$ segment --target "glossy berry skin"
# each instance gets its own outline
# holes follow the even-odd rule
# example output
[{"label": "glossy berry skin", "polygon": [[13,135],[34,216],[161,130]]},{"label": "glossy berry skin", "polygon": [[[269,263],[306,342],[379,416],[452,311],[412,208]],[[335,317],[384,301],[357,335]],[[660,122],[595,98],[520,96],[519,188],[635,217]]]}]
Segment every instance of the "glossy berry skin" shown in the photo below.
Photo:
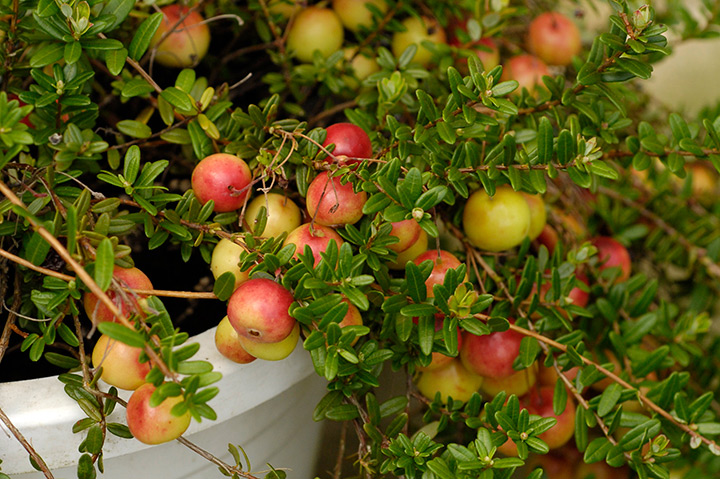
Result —
[{"label": "glossy berry skin", "polygon": [[[332,144],[336,145],[332,153],[338,160],[340,165],[361,163],[360,160],[354,158],[372,158],[373,154],[372,145],[368,134],[360,127],[351,123],[336,123],[326,128],[327,134],[322,146],[327,147]],[[334,161],[332,157],[327,157],[325,161],[330,162]]]},{"label": "glossy berry skin", "polygon": [[305,252],[305,246],[309,246],[313,254],[315,267],[322,259],[320,253],[325,252],[328,247],[331,240],[335,240],[338,250],[343,243],[342,238],[337,234],[333,228],[316,224],[313,227],[308,223],[300,226],[291,232],[285,240],[284,245],[293,244],[297,247],[293,257],[296,258]]},{"label": "glossy berry skin", "polygon": [[533,19],[528,30],[528,49],[549,65],[558,65],[565,66],[570,64],[573,57],[580,53],[582,47],[580,32],[578,28],[569,18],[558,12],[546,12]]},{"label": "glossy berry skin", "polygon": [[252,172],[245,161],[233,155],[220,153],[208,156],[199,162],[192,173],[192,187],[198,200],[203,204],[213,199],[215,212],[228,212],[236,210],[242,207],[249,192],[252,179]]},{"label": "glossy berry skin", "polygon": [[332,9],[311,6],[303,9],[296,15],[287,37],[287,48],[301,63],[312,63],[315,50],[319,52],[325,59],[343,46],[344,35],[343,27],[340,19]]},{"label": "glossy berry skin", "polygon": [[448,397],[465,402],[469,400],[473,394],[482,386],[483,378],[474,374],[463,367],[460,361],[454,359],[442,368],[426,371],[421,374],[415,383],[418,390],[422,395],[431,400],[435,397],[436,393],[440,393],[442,402],[447,402]]},{"label": "glossy berry skin", "polygon": [[513,394],[517,396],[521,396],[527,393],[535,384],[538,378],[536,364],[524,369],[516,372],[508,377],[498,379],[485,377],[481,390],[491,398],[503,391],[509,396]]},{"label": "glossy berry skin", "polygon": [[528,234],[530,240],[535,240],[542,232],[546,224],[547,218],[547,214],[544,201],[541,195],[533,195],[525,193],[522,193],[526,200],[530,209],[530,226]]},{"label": "glossy berry skin", "polygon": [[496,252],[506,250],[519,245],[527,236],[530,229],[531,219],[530,208],[526,200],[522,195],[508,187],[501,187],[496,189],[495,194],[491,197],[483,190],[479,190],[470,195],[463,210],[463,229],[469,241],[479,249]]},{"label": "glossy berry skin", "polygon": [[523,336],[517,332],[509,329],[501,332],[494,332],[487,335],[478,336],[467,332],[464,334],[463,343],[460,353],[461,360],[467,369],[474,373],[488,378],[499,379],[506,378],[518,372],[511,366],[519,354],[520,346]]},{"label": "glossy berry skin", "polygon": [[442,250],[432,250],[426,251],[415,258],[413,261],[417,266],[423,262],[429,260],[433,262],[433,268],[429,276],[425,282],[428,297],[434,297],[433,285],[438,284],[443,284],[447,271],[458,267],[462,264],[452,253]]},{"label": "glossy berry skin", "polygon": [[597,255],[599,268],[602,271],[609,268],[619,267],[621,272],[617,280],[621,282],[626,281],[631,276],[631,259],[628,250],[618,241],[610,237],[601,236],[595,238],[591,241],[598,251]]},{"label": "glossy berry skin", "polygon": [[545,86],[541,77],[550,75],[550,71],[545,63],[535,56],[527,54],[522,54],[510,58],[505,64],[501,78],[502,81],[516,80],[519,85],[516,91],[518,93],[525,87],[531,94],[535,93],[536,89]]},{"label": "glossy berry skin", "polygon": [[[154,289],[150,279],[139,268],[123,268],[115,265],[113,272],[113,277],[121,286],[135,289],[150,290]],[[94,322],[115,322],[117,319],[104,303],[100,302],[98,297],[90,292],[84,293],[83,302],[85,311],[90,319]],[[105,292],[119,309],[123,315],[127,316],[133,313],[138,313],[142,314],[142,309],[139,301],[148,296],[131,292],[121,295],[112,290]]]},{"label": "glossy berry skin", "polygon": [[[200,13],[196,10],[187,14],[190,9],[186,6],[173,4],[161,8],[163,19],[151,40],[151,46],[157,46],[155,61],[164,66],[174,68],[185,68],[192,67],[206,55],[210,42],[210,32],[207,24],[201,23],[205,20]],[[176,25],[179,19],[184,16],[184,20],[160,43],[161,39],[169,29]]]},{"label": "glossy berry skin", "polygon": [[378,72],[380,68],[375,57],[363,52],[358,53],[356,47],[347,47],[343,49],[345,58],[349,63],[348,65],[353,74],[343,75],[342,79],[347,86],[352,90],[356,90],[361,87],[361,82],[374,73]]},{"label": "glossy berry skin", "polygon": [[277,342],[259,342],[244,336],[238,336],[238,340],[241,346],[250,354],[259,359],[270,361],[277,361],[287,358],[294,350],[299,340],[300,332],[299,323],[296,322],[288,336]]},{"label": "glossy berry skin", "polygon": [[362,208],[367,200],[367,194],[363,191],[355,192],[351,182],[342,184],[339,177],[330,177],[328,171],[323,171],[316,177],[312,181],[308,187],[306,198],[308,213],[314,218],[316,223],[325,226],[338,226],[357,223],[363,216]]},{"label": "glossy berry skin", "polygon": [[[258,236],[265,238],[275,237],[279,236],[283,233],[289,233],[301,224],[302,216],[300,209],[291,199],[284,195],[276,193],[269,193],[266,195],[260,195],[255,198],[247,205],[243,222],[244,229]],[[262,206],[266,208],[266,222],[265,227],[262,233],[255,231],[256,218]]]},{"label": "glossy berry skin", "polygon": [[[361,314],[358,308],[351,303],[347,298],[343,298],[342,302],[346,303],[348,306],[348,311],[342,319],[338,324],[342,328],[346,326],[363,326],[363,319]],[[352,341],[351,346],[356,344],[360,337],[357,337]]]},{"label": "glossy berry skin", "polygon": [[146,444],[153,445],[171,441],[182,435],[190,424],[191,416],[189,410],[180,416],[173,416],[170,411],[176,404],[182,401],[182,396],[166,398],[158,407],[150,407],[150,398],[156,387],[150,383],[146,383],[134,391],[127,404],[126,413],[127,424],[135,439]]},{"label": "glossy berry skin", "polygon": [[285,339],[296,325],[296,320],[287,312],[294,300],[293,295],[281,285],[267,278],[253,278],[240,285],[231,296],[228,303],[228,318],[231,324],[238,334],[258,342],[275,343]]},{"label": "glossy berry skin", "polygon": [[407,249],[399,253],[395,261],[388,263],[389,269],[400,270],[404,270],[407,262],[412,261],[428,249],[428,235],[421,227],[417,240],[410,245]]},{"label": "glossy berry skin", "polygon": [[145,383],[145,377],[151,368],[150,362],[140,362],[142,348],[136,348],[112,339],[105,335],[101,335],[93,348],[92,357],[92,363],[94,368],[103,367],[101,379],[111,385],[124,390],[134,390]]},{"label": "glossy berry skin", "polygon": [[382,13],[386,12],[388,8],[388,4],[383,0],[332,0],[332,9],[337,13],[345,28],[353,32],[357,32],[362,28],[368,28],[372,27],[373,21],[373,15],[370,9],[366,8],[366,4],[371,4]]},{"label": "glossy berry skin", "polygon": [[411,218],[411,219],[391,223],[392,229],[390,235],[399,238],[398,242],[387,246],[387,248],[398,253],[401,253],[407,250],[418,241],[422,231],[420,224],[415,220]]},{"label": "glossy berry skin", "polygon": [[239,336],[230,323],[226,315],[217,326],[214,338],[216,347],[221,354],[232,361],[241,364],[247,364],[257,359],[243,348],[239,340]]},{"label": "glossy berry skin", "polygon": [[[556,449],[561,447],[569,441],[574,435],[574,427],[576,411],[574,401],[572,395],[568,394],[564,410],[560,415],[555,415],[553,408],[554,387],[547,386],[536,388],[531,388],[528,394],[521,399],[520,404],[521,408],[527,409],[530,414],[548,418],[554,418],[558,421],[553,427],[537,436],[548,445],[549,449]],[[499,448],[500,452],[509,455],[517,455],[517,449],[515,445],[512,441],[508,441]]]},{"label": "glossy berry skin", "polygon": [[422,45],[423,41],[428,41],[432,43],[441,44],[446,43],[446,36],[445,32],[439,23],[434,19],[427,17],[420,18],[412,16],[402,21],[405,31],[394,33],[392,40],[392,51],[395,57],[399,59],[406,48],[413,44],[417,45],[417,50],[412,60],[413,61],[423,66],[427,66],[432,61],[432,52]]},{"label": "glossy berry skin", "polygon": [[223,274],[227,272],[231,272],[235,278],[235,289],[249,278],[250,270],[241,271],[239,265],[240,257],[243,252],[246,251],[244,247],[226,238],[222,238],[217,244],[213,250],[210,267],[213,275],[216,280]]}]

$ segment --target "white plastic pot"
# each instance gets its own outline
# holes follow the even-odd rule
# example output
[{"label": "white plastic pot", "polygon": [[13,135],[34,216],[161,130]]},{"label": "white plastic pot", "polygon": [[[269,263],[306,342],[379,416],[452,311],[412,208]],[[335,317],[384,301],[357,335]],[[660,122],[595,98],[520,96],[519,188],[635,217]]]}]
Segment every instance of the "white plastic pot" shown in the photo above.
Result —
[{"label": "white plastic pot", "polygon": [[[307,353],[299,346],[290,357],[278,362],[257,360],[247,365],[238,365],[222,357],[215,348],[213,329],[192,338],[202,346],[194,359],[209,360],[224,377],[219,383],[220,393],[209,403],[218,414],[217,421],[193,422],[184,437],[228,463],[234,464],[227,450],[228,443],[239,445],[246,451],[253,471],[261,472],[269,469],[267,463],[277,468],[287,468],[288,477],[305,479],[314,477],[314,469],[321,433],[321,424],[312,421],[312,411],[324,392],[324,381],[316,375]],[[78,447],[86,434],[72,434],[72,425],[85,416],[77,404],[64,393],[62,383],[55,377],[0,384],[0,406],[48,465],[56,478],[76,477],[76,466],[79,456]],[[105,474],[97,476],[104,479],[150,478],[179,479],[223,477],[216,466],[176,441],[156,446],[147,446],[133,439],[122,439],[108,434],[104,449]],[[16,479],[43,478],[43,473],[33,472],[26,450],[0,422],[0,455],[2,472]],[[108,420],[125,423],[124,408],[118,406]],[[126,400],[131,393],[121,393]]]}]

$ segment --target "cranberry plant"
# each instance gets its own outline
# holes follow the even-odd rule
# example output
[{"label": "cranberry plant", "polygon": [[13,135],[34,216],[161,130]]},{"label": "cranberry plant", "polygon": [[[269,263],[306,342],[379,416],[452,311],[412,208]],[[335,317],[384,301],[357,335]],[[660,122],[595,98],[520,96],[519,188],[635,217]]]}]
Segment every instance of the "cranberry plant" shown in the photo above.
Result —
[{"label": "cranberry plant", "polygon": [[[4,303],[0,360],[13,349],[66,370],[58,378],[87,416],[72,431],[85,437],[78,455],[78,478],[91,478],[103,470],[103,444],[108,433],[133,440],[127,425],[104,420],[113,409],[125,405],[113,387],[106,389],[87,358],[99,332],[141,349],[153,367],[145,379],[157,387],[152,401],[182,397],[172,412],[203,420],[217,419],[211,401],[224,384],[209,362],[194,359],[198,347],[170,316],[161,297],[174,294],[201,301],[228,301],[236,284],[231,272],[218,277],[211,290],[198,293],[149,290],[132,311],[119,312],[108,294],[134,294],[113,279],[114,267],[132,267],[138,251],[172,250],[177,263],[200,257],[209,264],[214,246],[223,238],[245,247],[237,265],[252,278],[271,278],[293,294],[290,313],[300,324],[302,345],[328,386],[313,419],[346,422],[342,435],[356,434],[355,455],[345,450],[345,437],[336,454],[357,477],[470,478],[540,477],[554,459],[575,477],[711,477],[720,471],[716,391],[720,343],[713,322],[720,285],[720,245],[717,174],[720,169],[720,116],[714,104],[692,117],[659,109],[639,86],[653,74],[653,64],[670,54],[668,27],[677,38],[712,37],[718,21],[715,2],[704,2],[702,25],[677,1],[662,12],[634,1],[611,0],[600,31],[585,30],[570,63],[527,74],[505,68],[512,58],[530,51],[525,39],[529,23],[556,2],[486,1],[335,1],[341,9],[361,8],[365,24],[335,15],[327,3],[257,0],[236,4],[222,0],[194,2],[171,28],[182,34],[181,21],[192,12],[203,13],[213,27],[209,54],[190,56],[189,68],[166,67],[155,62],[165,2],[0,0],[0,266],[0,290]],[[328,174],[364,197],[357,220],[334,227],[339,237],[320,252],[287,241],[287,233],[265,239],[266,207],[252,219],[244,215],[250,198],[275,191],[301,205],[306,223],[315,224],[312,181]],[[488,377],[465,395],[454,380],[435,378],[432,365],[441,355],[466,374],[472,359],[458,359],[469,335],[494,337],[514,333],[519,344],[511,362],[515,384]],[[214,152],[235,155],[250,166],[252,192],[238,210],[217,212],[188,186],[195,165]],[[515,215],[514,208],[480,219],[491,199],[505,194],[542,198],[539,209],[526,206],[539,228],[514,240],[494,222]],[[370,158],[341,156],[337,141],[328,142],[327,126],[348,122],[362,129],[372,145]],[[418,227],[419,249],[410,258],[392,247],[400,241],[393,225],[407,221]],[[82,306],[83,295],[92,293],[115,312],[116,322],[91,322]],[[228,477],[258,477],[231,444],[234,465],[203,451]],[[460,261],[437,278],[435,260],[412,261],[425,250],[451,253]],[[315,35],[302,17],[313,8],[340,25]],[[552,387],[552,414],[538,413],[531,397]],[[388,397],[384,379],[389,372],[404,377],[402,394]],[[603,247],[607,236],[633,260],[616,263]],[[351,306],[361,312],[363,325],[339,326]],[[570,2],[578,15],[596,16],[592,2]],[[31,460],[49,478],[53,471],[28,444]],[[487,205],[467,213],[470,198],[480,191]],[[414,27],[409,18],[431,25],[406,42]],[[263,477],[286,477],[281,468]]]}]

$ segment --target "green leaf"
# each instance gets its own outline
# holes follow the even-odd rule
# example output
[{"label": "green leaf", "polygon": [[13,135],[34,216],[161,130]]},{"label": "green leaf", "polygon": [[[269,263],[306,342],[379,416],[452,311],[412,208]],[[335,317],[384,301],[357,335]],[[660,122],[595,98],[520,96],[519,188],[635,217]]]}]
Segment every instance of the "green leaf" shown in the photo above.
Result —
[{"label": "green leaf", "polygon": [[620,447],[614,445],[608,452],[605,459],[608,464],[613,467],[620,467],[624,465],[626,461],[624,453]]},{"label": "green leaf", "polygon": [[108,0],[104,5],[101,15],[111,15],[113,19],[105,31],[111,31],[121,24],[127,17],[135,5],[135,0]]},{"label": "green leaf", "polygon": [[101,452],[104,441],[103,436],[103,431],[99,425],[94,425],[89,429],[85,441],[83,442],[86,451],[92,454],[98,454]]},{"label": "green leaf", "polygon": [[64,57],[65,45],[60,43],[50,43],[39,48],[30,59],[29,65],[33,68],[40,68],[58,62]]},{"label": "green leaf", "polygon": [[547,117],[542,117],[539,123],[537,141],[538,145],[537,149],[538,153],[538,160],[544,164],[549,163],[552,158],[553,148],[553,131],[551,123]]},{"label": "green leaf", "polygon": [[606,45],[615,50],[624,51],[626,48],[625,41],[617,35],[610,33],[604,33],[599,36],[599,40]]},{"label": "green leaf", "polygon": [[589,463],[600,462],[598,461],[604,460],[608,452],[612,449],[613,445],[606,437],[600,437],[595,439],[588,445],[583,458],[584,462]]},{"label": "green leaf", "polygon": [[642,79],[650,79],[653,70],[651,65],[646,62],[642,62],[637,60],[624,57],[616,59],[616,64],[622,69]]},{"label": "green leaf", "polygon": [[64,50],[64,59],[67,64],[73,64],[77,62],[80,58],[82,54],[82,47],[80,43],[76,41],[66,43]]},{"label": "green leaf", "polygon": [[683,150],[691,153],[697,156],[701,157],[706,156],[705,151],[690,138],[684,138],[679,141],[679,147]]},{"label": "green leaf", "polygon": [[36,6],[34,14],[42,18],[49,17],[54,15],[59,12],[59,8],[57,4],[54,0],[40,0]]},{"label": "green leaf", "polygon": [[230,271],[226,271],[216,279],[213,289],[213,293],[222,301],[228,300],[234,291],[236,279],[234,274]]},{"label": "green leaf", "polygon": [[427,298],[427,289],[425,283],[425,278],[417,265],[412,262],[407,262],[405,266],[406,278],[408,294],[415,303],[420,303]]},{"label": "green leaf", "polygon": [[580,84],[588,86],[593,85],[599,82],[602,78],[598,71],[598,67],[595,63],[587,62],[582,66],[577,75],[577,80]]},{"label": "green leaf", "polygon": [[691,415],[690,422],[694,422],[698,420],[707,410],[711,405],[714,398],[714,394],[712,391],[708,391],[696,399],[690,404],[689,409]]},{"label": "green leaf", "polygon": [[419,304],[410,304],[402,308],[401,312],[404,316],[411,317],[415,317],[433,315],[437,312],[436,306],[429,304],[425,304],[421,303]]},{"label": "green leaf", "polygon": [[534,338],[526,336],[521,339],[519,353],[517,359],[518,365],[523,369],[529,367],[533,363],[540,352],[540,347],[538,341]]},{"label": "green leaf", "polygon": [[117,50],[123,48],[123,44],[119,40],[111,39],[98,39],[100,38],[89,39],[83,38],[81,41],[83,48],[87,50],[97,50],[102,51]]},{"label": "green leaf", "polygon": [[90,454],[83,454],[78,461],[77,474],[77,479],[96,479],[97,475],[92,458]]},{"label": "green leaf", "polygon": [[129,55],[132,59],[137,61],[140,60],[147,50],[150,44],[151,40],[161,23],[163,18],[163,13],[157,12],[147,18],[138,26],[134,36],[129,45],[128,50]]},{"label": "green leaf", "polygon": [[436,126],[436,130],[443,141],[448,144],[454,144],[456,140],[456,136],[455,132],[448,123],[444,122],[439,122]]},{"label": "green leaf", "polygon": [[128,183],[132,184],[135,182],[140,166],[140,149],[137,145],[133,145],[128,148],[125,156],[124,163],[123,176],[127,181]]},{"label": "green leaf", "polygon": [[586,450],[588,443],[588,426],[585,418],[586,410],[583,405],[579,404],[576,407],[576,412],[574,428],[574,433],[575,441],[578,451],[583,452]]},{"label": "green leaf", "polygon": [[645,357],[637,365],[634,361],[632,365],[633,373],[636,377],[644,377],[659,368],[668,356],[670,353],[670,347],[666,345],[663,345]]},{"label": "green leaf", "polygon": [[192,374],[202,374],[211,372],[213,370],[213,366],[210,362],[197,360],[195,361],[183,361],[178,364],[176,369],[179,374],[191,375]]},{"label": "green leaf", "polygon": [[596,160],[589,163],[589,168],[591,172],[599,176],[605,177],[614,180],[619,179],[619,173],[614,169],[607,163],[601,160]]},{"label": "green leaf", "polygon": [[118,423],[114,423],[110,422],[112,423],[107,423],[107,428],[110,433],[114,435],[122,438],[129,439],[133,437],[133,436],[129,429],[126,425]]},{"label": "green leaf", "polygon": [[492,88],[492,97],[498,97],[506,95],[518,89],[519,83],[514,80],[509,80],[511,81],[506,81],[499,83]]},{"label": "green leaf", "polygon": [[138,332],[118,323],[108,322],[103,322],[98,324],[98,330],[112,339],[116,340],[133,347],[143,348],[145,344],[145,338]]},{"label": "green leaf", "polygon": [[556,416],[560,416],[568,405],[567,398],[567,390],[565,384],[562,379],[558,379],[555,385],[553,397],[553,411]]},{"label": "green leaf", "polygon": [[571,162],[576,157],[576,144],[570,131],[563,129],[558,136],[557,147],[558,164],[565,165]]},{"label": "green leaf", "polygon": [[435,329],[435,318],[431,315],[427,315],[425,316],[420,316],[418,320],[418,340],[420,349],[424,354],[429,355],[432,351]]},{"label": "green leaf", "polygon": [[612,411],[620,398],[623,390],[621,386],[617,383],[613,383],[604,390],[599,403],[597,411],[599,416],[603,417]]},{"label": "green leaf", "polygon": [[393,415],[401,413],[406,407],[408,403],[408,400],[406,396],[396,396],[396,397],[389,399],[381,404],[379,406],[380,416],[384,418]]},{"label": "green leaf", "polygon": [[108,289],[112,281],[114,265],[114,252],[111,240],[107,238],[103,238],[100,242],[97,248],[94,275],[94,280],[103,291]]},{"label": "green leaf", "polygon": [[657,435],[661,428],[661,424],[659,420],[655,419],[651,419],[633,428],[624,435],[617,444],[625,451],[631,451],[639,448],[646,442]]},{"label": "green leaf", "polygon": [[415,201],[415,207],[426,211],[440,203],[445,197],[448,192],[447,187],[443,185],[438,185],[421,194],[419,198]]},{"label": "green leaf", "polygon": [[408,209],[412,208],[415,203],[422,193],[423,180],[422,175],[419,169],[414,167],[407,173],[405,177],[400,183],[397,188],[398,193],[403,204]]},{"label": "green leaf", "polygon": [[81,364],[76,358],[57,353],[51,352],[46,352],[43,357],[50,363],[61,368],[69,370],[77,367]]},{"label": "green leaf", "polygon": [[287,479],[287,475],[286,471],[273,469],[265,475],[264,479]]},{"label": "green leaf", "polygon": [[116,125],[117,129],[125,134],[133,137],[142,139],[150,137],[152,135],[152,131],[150,127],[145,124],[135,120],[120,120]]},{"label": "green leaf", "polygon": [[189,230],[185,227],[171,222],[166,220],[164,220],[159,223],[159,226],[165,229],[180,239],[185,241],[189,241],[192,239],[192,235]]},{"label": "green leaf", "polygon": [[584,188],[589,188],[592,184],[592,178],[588,174],[573,166],[567,169],[567,172],[573,182],[580,186]]},{"label": "green leaf", "polygon": [[120,75],[121,72],[125,64],[128,55],[128,51],[124,48],[113,50],[109,50],[105,52],[105,59],[106,65],[109,71],[113,75]]},{"label": "green leaf", "polygon": [[435,105],[432,97],[422,90],[418,88],[415,93],[420,103],[422,110],[429,122],[437,120],[440,116],[439,111]]},{"label": "green leaf", "polygon": [[363,206],[363,214],[368,215],[381,211],[389,206],[393,202],[388,196],[381,192],[370,196],[366,202]]},{"label": "green leaf", "polygon": [[189,94],[174,86],[167,88],[160,93],[160,96],[169,103],[178,109],[184,111],[191,111],[193,108],[192,100]]},{"label": "green leaf", "polygon": [[413,325],[412,318],[404,315],[400,315],[395,317],[395,330],[398,337],[402,342],[406,342],[409,338],[412,331]]},{"label": "green leaf", "polygon": [[148,83],[145,79],[141,78],[135,78],[125,83],[121,91],[122,97],[126,98],[130,98],[138,96],[146,95],[151,92],[154,91],[154,87]]},{"label": "green leaf", "polygon": [[360,416],[357,407],[351,404],[340,404],[340,405],[330,408],[326,411],[325,416],[328,419],[338,421],[347,421],[352,420]]},{"label": "green leaf", "polygon": [[27,243],[24,258],[37,266],[41,265],[44,261],[51,248],[50,244],[38,233],[34,232]]},{"label": "green leaf", "polygon": [[187,68],[183,68],[178,75],[175,82],[175,86],[181,90],[185,92],[190,93],[196,80],[196,74],[194,70]]},{"label": "green leaf", "polygon": [[675,113],[671,113],[669,117],[669,121],[672,133],[674,137],[678,142],[683,139],[687,138],[691,138],[690,131],[686,122],[679,114]]}]

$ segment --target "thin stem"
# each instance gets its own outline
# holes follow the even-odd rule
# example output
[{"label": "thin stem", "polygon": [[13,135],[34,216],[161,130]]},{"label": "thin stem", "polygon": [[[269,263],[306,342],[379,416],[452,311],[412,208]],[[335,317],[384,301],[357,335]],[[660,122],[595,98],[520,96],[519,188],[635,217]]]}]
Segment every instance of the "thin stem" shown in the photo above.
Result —
[{"label": "thin stem", "polygon": [[[124,314],[98,285],[85,269],[72,256],[60,241],[56,238],[30,214],[26,206],[4,182],[0,180],[0,193],[4,194],[8,199],[12,203],[28,213],[25,217],[27,221],[31,224],[33,228],[44,240],[48,242],[51,246],[77,275],[109,310],[112,315],[116,317],[118,322],[131,329],[134,329],[133,325]],[[144,349],[152,361],[161,369],[165,376],[175,379],[175,376],[164,363],[156,352],[148,344]]]},{"label": "thin stem", "polygon": [[340,436],[336,461],[333,472],[333,479],[340,479],[342,474],[342,467],[344,460],[348,422],[344,421],[341,426]]},{"label": "thin stem", "polygon": [[[651,410],[669,421],[692,437],[701,441],[713,450],[720,450],[716,442],[709,439],[695,431],[688,425],[680,423],[669,413],[653,402],[641,391],[618,376],[595,362],[581,355],[579,356],[585,365],[592,365],[600,372],[625,388],[635,391],[641,404],[646,408]],[[526,336],[532,337],[541,342],[566,353],[568,348],[565,345],[546,337],[541,334],[518,326],[514,324],[510,324],[510,329]],[[475,315],[481,319],[485,315]]]},{"label": "thin stem", "polygon": [[[148,289],[138,289],[123,287],[121,289],[125,291],[137,294],[142,294],[152,296],[194,299],[218,299],[214,293],[210,292],[197,292]],[[69,282],[78,280],[78,278],[35,265],[24,259],[5,250],[0,247],[0,256],[4,257],[20,265],[28,268],[34,271]]]},{"label": "thin stem", "polygon": [[246,479],[260,479],[255,476],[236,467],[229,465],[211,453],[203,449],[185,438],[181,436],[182,437],[177,438],[177,441],[210,462],[218,466],[230,475],[235,474]]},{"label": "thin stem", "polygon": [[18,429],[14,425],[0,407],[0,420],[22,445],[41,470],[47,479],[55,479],[49,468],[42,458],[35,450]]},{"label": "thin stem", "polygon": [[684,248],[688,250],[689,254],[698,257],[709,273],[716,278],[720,278],[720,266],[707,255],[707,250],[697,246],[692,243],[676,229],[670,225],[659,216],[646,208],[641,204],[609,188],[600,186],[598,191],[605,195],[622,202],[637,211],[643,216],[651,220],[669,236],[676,239]]},{"label": "thin stem", "polygon": [[[15,325],[16,315],[13,311],[8,310],[8,316],[5,322],[2,334],[0,337],[0,363],[8,347],[11,335],[17,329]],[[12,308],[14,310],[21,308],[22,298],[20,291],[21,280],[20,275],[16,270],[15,275],[15,282],[13,294],[14,296]]]}]

